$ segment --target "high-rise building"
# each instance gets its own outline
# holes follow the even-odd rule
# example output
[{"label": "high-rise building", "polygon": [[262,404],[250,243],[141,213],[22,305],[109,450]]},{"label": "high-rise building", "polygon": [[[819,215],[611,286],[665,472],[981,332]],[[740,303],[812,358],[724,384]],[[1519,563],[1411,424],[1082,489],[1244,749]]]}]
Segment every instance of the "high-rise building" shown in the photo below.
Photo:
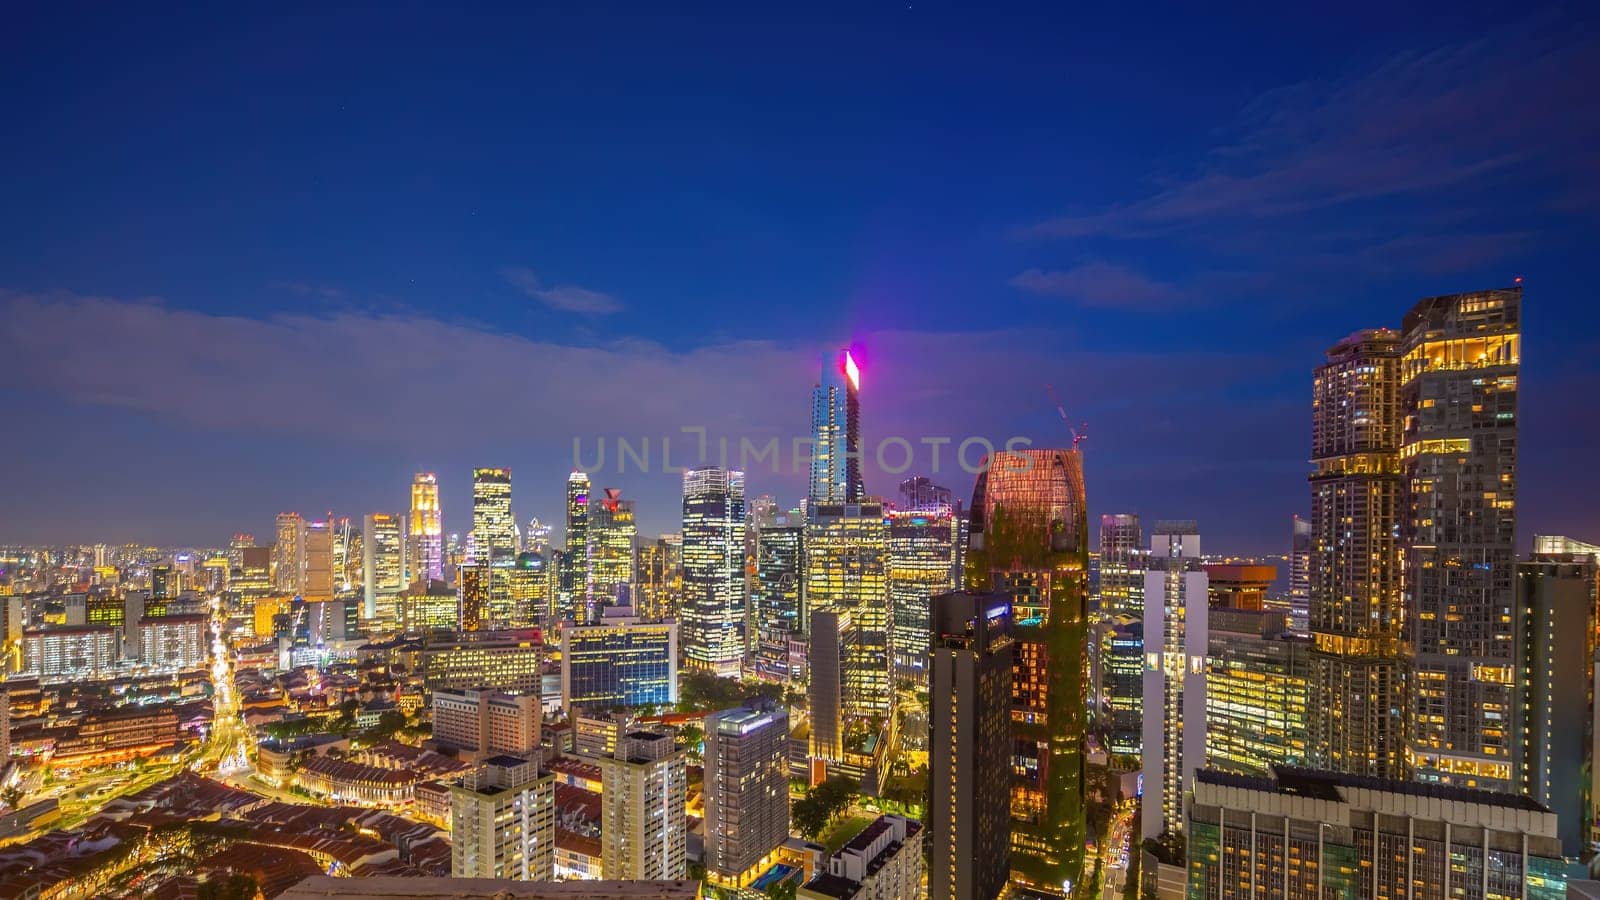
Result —
[{"label": "high-rise building", "polygon": [[1413,662],[1411,751],[1416,779],[1505,791],[1520,789],[1524,751],[1506,725],[1519,699],[1516,636],[1509,624],[1515,608],[1516,450],[1521,288],[1424,298],[1404,318],[1401,399],[1405,417],[1400,455],[1406,493],[1400,534],[1406,550],[1406,621]]},{"label": "high-rise building", "polygon": [[474,468],[473,473],[473,525],[470,540],[472,558],[468,563],[482,569],[487,590],[488,615],[498,628],[507,625],[513,614],[509,583],[517,549],[516,527],[511,508],[511,471],[506,468]]},{"label": "high-rise building", "polygon": [[830,609],[814,612],[808,648],[808,704],[810,716],[810,752],[813,759],[836,763],[843,761],[848,700],[845,671],[851,646],[858,638],[851,611]]},{"label": "high-rise building", "polygon": [[1142,751],[1142,685],[1144,668],[1142,616],[1117,614],[1096,623],[1091,648],[1091,680],[1096,692],[1096,707],[1109,725],[1109,753],[1120,756],[1139,756]]},{"label": "high-rise building", "polygon": [[681,610],[685,655],[689,666],[729,678],[739,675],[744,649],[744,591],[743,558],[744,472],[703,466],[683,472],[682,558],[683,562],[683,598]]},{"label": "high-rise building", "polygon": [[405,632],[415,634],[437,629],[455,630],[460,627],[461,621],[460,599],[456,591],[437,579],[425,587],[420,583],[413,583],[396,598],[396,608],[400,629]]},{"label": "high-rise building", "polygon": [[333,529],[329,521],[306,522],[302,532],[304,544],[304,572],[301,592],[306,602],[322,602],[332,600],[336,594],[333,569]]},{"label": "high-rise building", "polygon": [[789,837],[789,784],[788,769],[789,723],[787,710],[769,701],[753,700],[740,707],[715,713],[706,718],[704,753],[705,866],[714,883],[733,888],[745,888],[774,862],[774,853]]},{"label": "high-rise building", "polygon": [[529,522],[523,536],[523,550],[528,552],[547,557],[551,548],[551,526],[542,522],[538,517],[533,517]]},{"label": "high-rise building", "polygon": [[1311,503],[1308,624],[1314,643],[1311,659],[1311,723],[1309,761],[1316,768],[1383,778],[1405,777],[1405,664],[1401,633],[1404,616],[1399,529],[1404,503],[1401,470],[1400,335],[1385,328],[1356,332],[1328,350],[1326,363],[1315,371],[1313,389]]},{"label": "high-rise building", "polygon": [[929,889],[932,900],[994,900],[1006,886],[1010,871],[1011,712],[1014,644],[1009,599],[1003,595],[962,592],[935,596],[931,606],[929,721],[930,838]]},{"label": "high-rise building", "polygon": [[529,758],[539,752],[542,708],[540,696],[512,694],[487,690],[441,688],[432,692],[432,739],[443,747],[480,759],[505,754]]},{"label": "high-rise building", "polygon": [[287,512],[278,514],[276,522],[276,541],[274,545],[273,570],[274,582],[280,591],[290,594],[302,594],[304,589],[305,565],[305,522],[299,513]]},{"label": "high-rise building", "polygon": [[812,393],[812,438],[809,499],[811,504],[838,504],[859,502],[864,494],[860,469],[860,442],[859,369],[847,349],[823,355],[820,380]]},{"label": "high-rise building", "polygon": [[1312,554],[1315,545],[1311,522],[1294,513],[1291,524],[1291,547],[1289,557],[1289,600],[1291,629],[1302,632],[1309,630],[1310,577]]},{"label": "high-rise building", "polygon": [[209,663],[209,631],[210,617],[202,613],[143,617],[138,624],[138,657],[141,664],[146,667],[172,671],[189,671],[205,668]]},{"label": "high-rise building", "polygon": [[629,607],[611,607],[597,623],[586,625],[564,623],[560,629],[562,706],[569,711],[577,707],[605,710],[621,707],[662,707],[678,702],[678,624],[674,622],[648,622],[627,614]]},{"label": "high-rise building", "polygon": [[758,675],[772,680],[785,681],[796,676],[790,661],[789,643],[801,636],[800,617],[804,602],[805,580],[805,526],[780,515],[778,520],[761,528],[758,536],[751,599],[759,632],[756,666]]},{"label": "high-rise building", "polygon": [[679,617],[683,585],[681,543],[677,535],[665,535],[638,548],[635,567],[636,583],[635,608],[643,618],[655,620]]},{"label": "high-rise building", "polygon": [[643,731],[631,731],[621,736],[614,757],[597,759],[602,771],[602,871],[607,880],[647,880],[684,878],[687,830],[685,816],[687,777],[685,755],[669,735]]},{"label": "high-rise building", "polygon": [[474,564],[463,569],[460,573],[460,623],[462,630],[471,632],[491,629],[493,625],[489,587],[491,575],[490,567],[485,564]]},{"label": "high-rise building", "polygon": [[1011,600],[1015,639],[1013,702],[1011,862],[1014,879],[1035,892],[1068,893],[1082,878],[1085,831],[1084,781],[1087,693],[1086,687],[1088,530],[1082,456],[1079,450],[1028,449],[995,453],[977,479],[971,511],[967,572],[968,589],[999,593]]},{"label": "high-rise building", "polygon": [[888,593],[888,527],[880,501],[843,504],[821,503],[811,506],[806,524],[804,605],[801,615],[803,627],[816,611],[848,611],[856,631],[855,640],[846,648],[843,693],[853,715],[887,718],[892,715],[895,697],[891,675],[889,598]]},{"label": "high-rise building", "polygon": [[1528,798],[1462,788],[1280,767],[1268,778],[1204,770],[1197,775],[1187,811],[1188,896],[1232,900],[1259,898],[1369,897],[1423,900],[1518,898],[1556,900],[1567,896],[1567,869],[1556,834],[1557,816]]},{"label": "high-rise building", "polygon": [[513,607],[509,624],[516,628],[538,624],[549,615],[551,584],[550,570],[546,556],[535,551],[523,551],[517,555],[515,564],[509,575],[509,589]]},{"label": "high-rise building", "polygon": [[600,502],[591,512],[589,543],[588,595],[591,607],[586,620],[596,621],[605,607],[619,604],[620,593],[626,591],[628,595],[620,604],[630,605],[634,579],[634,544],[636,536],[634,501],[622,499],[618,489],[606,488]]},{"label": "high-rise building", "polygon": [[1145,589],[1144,637],[1147,664],[1144,672],[1142,745],[1144,785],[1141,819],[1144,837],[1151,838],[1183,829],[1183,794],[1195,771],[1206,766],[1206,672],[1208,611],[1209,605],[1207,577],[1200,560],[1200,538],[1194,522],[1159,522],[1152,535]]},{"label": "high-rise building", "polygon": [[1309,637],[1289,631],[1287,612],[1214,606],[1207,613],[1206,738],[1207,765],[1220,770],[1263,775],[1273,765],[1306,765],[1308,740]]},{"label": "high-rise building", "polygon": [[408,586],[420,582],[425,588],[431,581],[444,581],[444,552],[442,520],[437,477],[434,473],[415,473],[411,491],[411,502],[407,533],[408,562],[406,580]]},{"label": "high-rise building", "polygon": [[591,516],[590,503],[590,480],[587,474],[580,471],[573,471],[566,482],[566,545],[559,577],[559,619],[581,621],[587,617],[587,600],[590,542],[589,528]]},{"label": "high-rise building", "polygon": [[450,787],[452,808],[451,821],[452,874],[456,878],[504,879],[526,881],[550,881],[554,876],[556,820],[554,775],[540,772],[539,756],[529,758],[503,755],[490,757]]},{"label": "high-rise building", "polygon": [[400,517],[384,513],[370,513],[365,518],[362,538],[363,615],[367,620],[377,618],[380,607],[392,608],[395,599],[405,587],[402,531]]},{"label": "high-rise building", "polygon": [[1584,824],[1591,823],[1597,797],[1594,767],[1594,690],[1596,669],[1596,613],[1600,606],[1600,581],[1594,556],[1584,553],[1540,554],[1518,565],[1518,660],[1521,697],[1514,717],[1524,750],[1523,782],[1519,791],[1558,813],[1559,835],[1568,856],[1576,858],[1587,849]]},{"label": "high-rise building", "polygon": [[[887,587],[892,618],[891,637],[894,674],[918,684],[926,683],[931,598],[955,590],[959,582],[955,562],[958,533],[953,506],[930,506],[919,509],[892,512],[889,517]],[[929,493],[942,492],[947,499],[949,491],[933,486]]]},{"label": "high-rise building", "polygon": [[1134,514],[1108,514],[1101,517],[1099,540],[1100,581],[1099,594],[1099,614],[1103,619],[1120,614],[1142,616],[1144,612],[1143,592],[1148,551],[1145,545],[1139,517]]}]

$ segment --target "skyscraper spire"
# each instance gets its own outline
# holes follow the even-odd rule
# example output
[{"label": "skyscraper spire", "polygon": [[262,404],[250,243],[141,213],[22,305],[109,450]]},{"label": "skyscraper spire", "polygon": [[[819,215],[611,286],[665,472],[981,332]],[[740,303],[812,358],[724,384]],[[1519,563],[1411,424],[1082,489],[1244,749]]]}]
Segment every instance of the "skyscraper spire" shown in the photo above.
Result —
[{"label": "skyscraper spire", "polygon": [[864,493],[860,471],[859,369],[847,348],[834,353],[824,354],[819,381],[813,392],[809,504],[859,502]]}]

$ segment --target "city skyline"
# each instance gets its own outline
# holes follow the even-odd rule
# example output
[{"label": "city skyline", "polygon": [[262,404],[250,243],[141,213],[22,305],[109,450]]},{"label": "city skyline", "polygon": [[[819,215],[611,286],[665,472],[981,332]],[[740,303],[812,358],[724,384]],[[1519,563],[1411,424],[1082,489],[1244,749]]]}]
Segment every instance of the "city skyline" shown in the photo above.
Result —
[{"label": "city skyline", "polygon": [[[1256,555],[1280,548],[1283,517],[1306,508],[1308,370],[1334,340],[1424,296],[1509,285],[1522,275],[1528,292],[1523,519],[1551,532],[1588,533],[1582,460],[1598,426],[1557,413],[1561,396],[1591,393],[1600,375],[1581,313],[1586,277],[1575,262],[1594,237],[1593,118],[1567,114],[1600,75],[1590,11],[1383,10],[1384,33],[1369,33],[1356,12],[1310,26],[1295,12],[1230,23],[1175,9],[1141,22],[1145,40],[1097,41],[1114,10],[1047,10],[989,23],[922,7],[850,10],[845,29],[805,11],[747,11],[706,29],[675,18],[607,23],[608,53],[586,53],[600,20],[583,13],[469,26],[399,13],[376,33],[350,13],[287,34],[241,21],[64,23],[39,10],[20,20],[2,71],[34,86],[15,107],[31,138],[0,150],[7,169],[35,173],[8,196],[0,261],[0,396],[37,434],[97,436],[22,442],[12,452],[11,477],[55,488],[13,496],[0,542],[216,542],[283,509],[401,512],[401,485],[416,471],[439,472],[448,530],[465,533],[471,467],[504,464],[518,473],[517,514],[556,522],[575,437],[677,435],[686,424],[737,437],[805,434],[807,399],[789,392],[827,348],[852,347],[862,368],[863,445],[894,435],[1029,435],[1042,448],[1065,440],[1047,384],[1089,429],[1090,513],[1137,512],[1148,520],[1230,509],[1206,526],[1212,546]],[[595,475],[638,501],[641,534],[673,530],[674,478]],[[58,69],[103,28],[121,94],[102,93],[96,67]],[[1009,371],[979,387],[955,361],[1002,354]],[[801,497],[804,473],[769,481],[750,472],[752,492]],[[414,108],[457,138],[448,146],[418,136]],[[787,73],[822,54],[836,64],[800,85]],[[867,490],[887,496],[897,480],[865,461]],[[462,81],[436,82],[411,62],[461,67]],[[583,101],[553,88],[570,78],[595,87]],[[299,66],[277,65],[277,39],[295,47]],[[985,60],[978,66],[937,66],[951,53]],[[1229,64],[1194,66],[1175,46]],[[475,51],[437,50],[440,32]]]}]

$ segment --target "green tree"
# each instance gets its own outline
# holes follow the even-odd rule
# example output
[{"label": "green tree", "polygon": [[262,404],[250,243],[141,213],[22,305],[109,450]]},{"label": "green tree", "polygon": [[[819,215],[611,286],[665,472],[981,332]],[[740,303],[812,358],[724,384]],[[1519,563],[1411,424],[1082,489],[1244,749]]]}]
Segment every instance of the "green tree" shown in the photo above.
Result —
[{"label": "green tree", "polygon": [[859,792],[859,783],[854,779],[844,776],[833,776],[810,790],[806,796],[792,805],[791,817],[802,834],[814,840],[836,817],[853,803]]}]

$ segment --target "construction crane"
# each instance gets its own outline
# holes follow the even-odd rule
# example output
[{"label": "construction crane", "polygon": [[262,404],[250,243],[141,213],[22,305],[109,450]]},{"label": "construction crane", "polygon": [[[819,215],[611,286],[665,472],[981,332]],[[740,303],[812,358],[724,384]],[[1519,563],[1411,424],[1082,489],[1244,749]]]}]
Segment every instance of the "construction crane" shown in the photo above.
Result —
[{"label": "construction crane", "polygon": [[1087,423],[1080,423],[1078,427],[1073,426],[1053,385],[1047,384],[1048,391],[1062,420],[1072,437],[1072,446],[1075,451],[1086,438]]}]

